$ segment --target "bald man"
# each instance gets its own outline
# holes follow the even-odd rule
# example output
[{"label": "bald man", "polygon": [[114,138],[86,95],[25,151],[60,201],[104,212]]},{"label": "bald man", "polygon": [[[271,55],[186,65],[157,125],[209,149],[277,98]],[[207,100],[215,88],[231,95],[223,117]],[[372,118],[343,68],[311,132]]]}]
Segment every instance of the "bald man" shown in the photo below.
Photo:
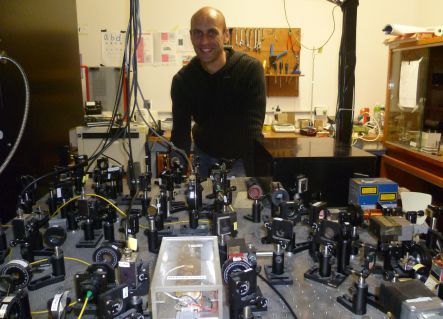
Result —
[{"label": "bald man", "polygon": [[231,48],[225,46],[229,41],[229,34],[223,14],[217,8],[205,7],[199,10],[192,16],[190,34],[196,56],[174,76],[171,89],[173,120],[173,126],[171,140],[175,145],[189,153],[191,146],[191,123],[193,119],[192,135],[194,143],[194,154],[200,157],[200,172],[203,177],[208,176],[210,167],[221,160],[226,159],[234,162],[230,175],[239,176],[253,176],[253,151],[254,141],[262,137],[261,132],[265,114],[266,103],[264,71],[259,61],[243,53],[236,52]]}]

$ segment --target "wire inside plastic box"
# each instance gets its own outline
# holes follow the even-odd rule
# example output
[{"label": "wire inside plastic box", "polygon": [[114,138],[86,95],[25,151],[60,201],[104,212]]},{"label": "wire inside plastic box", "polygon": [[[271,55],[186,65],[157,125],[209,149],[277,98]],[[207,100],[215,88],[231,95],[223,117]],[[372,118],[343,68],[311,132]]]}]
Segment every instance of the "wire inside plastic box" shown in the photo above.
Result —
[{"label": "wire inside plastic box", "polygon": [[194,236],[190,237],[163,237],[151,285],[151,298],[152,314],[154,319],[197,318],[223,318],[223,288],[219,258],[218,241],[217,236]]}]

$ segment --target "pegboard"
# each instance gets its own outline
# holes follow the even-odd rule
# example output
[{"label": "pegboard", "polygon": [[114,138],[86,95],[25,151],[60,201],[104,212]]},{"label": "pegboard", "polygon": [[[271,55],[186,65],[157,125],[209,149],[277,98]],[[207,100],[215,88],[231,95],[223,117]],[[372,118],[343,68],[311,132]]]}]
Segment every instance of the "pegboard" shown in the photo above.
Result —
[{"label": "pegboard", "polygon": [[[243,52],[261,61],[265,67],[266,86],[267,96],[299,96],[300,58],[300,28],[243,28],[230,28],[230,43],[235,51]],[[283,55],[277,59],[273,67],[270,62],[270,50],[273,43],[273,56]]]}]

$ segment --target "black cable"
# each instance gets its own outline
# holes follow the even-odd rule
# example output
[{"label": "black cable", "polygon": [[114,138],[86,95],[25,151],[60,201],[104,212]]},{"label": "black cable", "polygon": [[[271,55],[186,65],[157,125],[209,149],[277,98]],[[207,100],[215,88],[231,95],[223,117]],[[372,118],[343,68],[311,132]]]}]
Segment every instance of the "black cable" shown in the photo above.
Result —
[{"label": "black cable", "polygon": [[[118,112],[118,106],[122,98],[124,75],[125,62],[129,61],[129,68],[131,59],[128,56],[128,44],[129,46],[129,52],[131,52],[131,41],[133,29],[130,28],[135,24],[131,23],[134,16],[131,16],[127,29],[126,34],[124,56],[121,69],[116,97],[114,102],[114,106],[111,120],[108,126],[108,134],[99,144],[88,160],[88,165],[84,162],[58,170],[50,172],[35,179],[24,187],[20,195],[22,197],[27,190],[33,185],[44,179],[73,170],[81,166],[87,166],[86,171],[87,174],[92,164],[100,156],[119,138],[128,131],[129,136],[128,141],[130,138],[130,126],[128,123],[125,127],[121,126],[117,129],[111,138],[109,136],[112,128],[113,128]],[[133,1],[136,1],[135,6],[138,12],[139,9],[138,0],[131,0],[131,9],[133,9]],[[131,93],[127,95],[128,106],[132,92],[132,88],[136,82],[132,82]],[[135,29],[138,38],[138,26],[140,26],[139,17]],[[132,158],[132,149],[129,141],[129,146],[130,158]],[[136,60],[136,47],[133,53],[134,62]],[[125,117],[130,115],[129,110],[126,110],[124,116]],[[126,79],[129,88],[129,74]],[[136,41],[138,46],[139,39],[134,41]],[[114,159],[113,160],[122,165]],[[135,36],[134,39],[138,39]],[[109,156],[105,155],[105,156],[110,158]]]},{"label": "black cable", "polygon": [[30,182],[22,191],[20,195],[21,198],[27,190],[33,185],[42,180],[46,178],[67,172],[75,169],[82,166],[86,166],[86,162],[81,162],[81,163],[58,170],[53,171],[39,177]]},{"label": "black cable", "polygon": [[112,157],[108,155],[104,154],[101,155],[117,163],[118,165],[123,166],[122,163],[119,162],[119,161]]},{"label": "black cable", "polygon": [[[138,47],[141,37],[139,33],[139,26],[141,29],[141,25],[139,17],[139,0],[132,0],[130,3],[130,17],[129,21],[131,37],[132,40],[129,44],[129,55],[127,61],[127,69],[129,74],[132,64],[132,78],[129,82],[129,75],[127,78],[127,85],[130,89],[127,98],[128,111],[130,110],[127,120],[126,131],[128,142],[129,151],[128,174],[134,178],[135,178],[135,173],[133,155],[131,137],[130,131],[131,125],[130,123],[137,107],[139,109],[138,102],[138,74],[137,53]],[[132,197],[127,209],[128,216],[138,192],[136,191]],[[133,103],[132,110],[130,104],[132,96]],[[125,228],[125,234],[127,238],[127,225]]]},{"label": "black cable", "polygon": [[267,280],[260,274],[258,272],[258,277],[268,285],[279,297],[285,304],[288,309],[294,318],[295,319],[297,319],[297,317],[295,313],[292,308],[286,300],[276,288]]},{"label": "black cable", "polygon": [[[314,51],[322,49],[330,40],[335,32],[336,26],[334,12],[334,10],[338,7],[340,6],[336,5],[335,5],[332,10],[333,29],[331,33],[327,39],[322,45],[317,48],[310,48],[304,45],[302,42],[295,39],[301,46],[307,50],[311,50]],[[289,31],[291,31],[291,27],[287,16],[286,5],[286,0],[283,0],[284,12],[286,21],[288,25]]]},{"label": "black cable", "polygon": [[[122,99],[122,98],[125,64],[127,53],[128,45],[130,38],[130,25],[129,22],[126,31],[124,54],[120,70],[119,82],[118,83],[116,96],[114,102],[114,108],[113,106],[111,121],[109,122],[107,132],[108,134],[97,147],[96,150],[92,153],[91,158],[97,158],[108,148],[107,146],[109,138],[109,134],[114,126],[115,122],[118,112],[118,107]],[[114,134],[109,142],[110,145],[121,136],[121,131],[116,130]],[[92,160],[88,166],[86,171],[88,171],[94,160]],[[122,118],[126,116],[127,112],[126,110]],[[97,152],[102,144],[101,150],[97,153]],[[114,137],[119,136],[116,138]]]},{"label": "black cable", "polygon": [[[152,114],[150,110],[150,108],[147,108],[148,113],[155,126],[158,131],[160,128],[158,124]],[[138,83],[139,89],[140,90],[138,90],[141,96],[143,103],[143,105],[145,105],[146,99],[145,99],[140,87]]]}]

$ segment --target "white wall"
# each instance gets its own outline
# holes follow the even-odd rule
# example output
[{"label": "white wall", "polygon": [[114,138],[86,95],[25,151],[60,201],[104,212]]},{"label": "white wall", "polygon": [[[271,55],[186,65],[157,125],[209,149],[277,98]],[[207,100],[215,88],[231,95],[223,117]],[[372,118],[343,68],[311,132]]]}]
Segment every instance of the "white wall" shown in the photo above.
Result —
[{"label": "white wall", "polygon": [[438,1],[422,0],[420,3],[420,10],[422,14],[419,15],[419,24],[423,26],[443,26],[443,1]]},{"label": "white wall", "polygon": [[[432,24],[438,24],[443,7],[442,0],[360,0],[357,22],[357,53],[355,106],[357,110],[361,107],[372,106],[379,102],[384,104],[387,73],[387,47],[383,45],[384,35],[381,29],[388,23],[427,25],[426,21],[432,20]],[[283,1],[273,0],[165,0],[161,1],[141,0],[142,30],[170,31],[189,26],[189,18],[200,7],[209,5],[219,8],[225,15],[229,27],[287,27],[283,9]],[[117,0],[77,0],[78,20],[82,32],[79,36],[83,63],[93,66],[100,62],[100,43],[99,39],[100,29],[116,30],[125,29],[129,13],[129,1]],[[325,42],[332,30],[332,20],[331,15],[333,4],[325,0],[285,0],[290,26],[301,28],[301,42],[308,47],[317,47]],[[315,77],[312,105],[317,106],[326,106],[329,114],[335,114],[337,96],[338,56],[342,25],[342,15],[341,8],[335,9],[336,31],[322,53],[315,55]],[[171,79],[180,66],[139,66],[139,78],[145,97],[152,99],[153,110],[167,111],[171,109],[169,92]],[[301,71],[305,76],[300,79],[300,97],[281,98],[277,97],[268,98],[267,106],[268,110],[277,105],[286,111],[307,112],[311,107],[312,62],[312,52],[302,48],[301,55]]]}]

